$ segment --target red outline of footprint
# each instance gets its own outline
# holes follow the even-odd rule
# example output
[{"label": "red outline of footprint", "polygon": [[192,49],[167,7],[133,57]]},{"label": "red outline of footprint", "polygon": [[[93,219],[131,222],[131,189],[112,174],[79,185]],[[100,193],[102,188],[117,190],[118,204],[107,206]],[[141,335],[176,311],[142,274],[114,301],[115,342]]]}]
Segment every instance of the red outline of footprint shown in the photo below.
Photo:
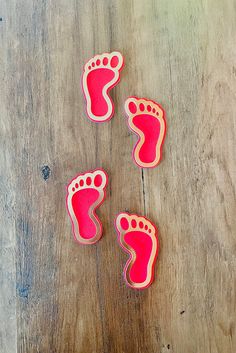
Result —
[{"label": "red outline of footprint", "polygon": [[[125,102],[125,112],[128,117],[128,126],[139,138],[133,149],[132,155],[135,162],[139,167],[146,168],[154,168],[160,163],[162,155],[162,148],[164,141],[166,132],[166,128],[165,113],[162,107],[154,101],[143,98],[138,98],[133,96],[128,98]],[[160,133],[156,145],[156,157],[154,161],[150,163],[146,163],[141,160],[139,156],[139,152],[145,141],[145,136],[143,132],[139,128],[134,125],[133,120],[137,115],[141,115],[144,114],[149,115],[158,119],[160,123]],[[137,110],[133,113],[131,112],[129,107],[130,103],[134,104]]]},{"label": "red outline of footprint", "polygon": [[[77,175],[74,179],[73,178],[67,187],[67,194],[66,203],[68,212],[71,220],[74,237],[77,241],[83,244],[93,244],[97,242],[101,238],[102,234],[102,226],[101,222],[97,216],[95,212],[97,208],[101,205],[105,198],[105,189],[107,185],[108,181],[108,176],[106,172],[102,169],[95,169],[97,170],[85,172],[87,173]],[[99,193],[99,196],[95,202],[91,205],[88,213],[90,217],[94,223],[96,227],[97,232],[92,238],[88,239],[81,237],[79,230],[79,224],[74,212],[72,205],[72,198],[74,194],[80,190],[87,189],[90,188],[96,189]],[[100,175],[102,179],[101,185],[97,187],[94,183],[95,177],[98,175]],[[87,184],[88,178],[90,178],[90,185]]]},{"label": "red outline of footprint", "polygon": [[[119,52],[115,51],[114,52],[101,54],[102,55],[97,55],[92,58],[85,64],[84,69],[82,81],[82,86],[86,102],[86,111],[89,119],[96,122],[103,122],[107,121],[111,119],[114,113],[114,103],[109,95],[109,91],[120,81],[120,71],[122,70],[124,63],[123,55]],[[103,68],[112,70],[114,73],[114,77],[103,87],[102,91],[102,95],[107,104],[108,108],[107,113],[102,116],[97,116],[92,113],[91,108],[91,100],[88,87],[87,80],[88,74],[93,71],[97,69],[103,69]],[[112,67],[112,60],[114,57],[118,57],[118,64],[114,67]]]},{"label": "red outline of footprint", "polygon": [[[154,269],[159,250],[158,234],[157,229],[151,221],[144,217],[135,214],[121,213],[116,217],[115,223],[115,227],[118,235],[118,240],[120,245],[130,256],[125,265],[123,273],[124,274],[124,278],[128,286],[135,289],[142,289],[146,288],[152,284],[154,277]],[[135,230],[142,232],[150,236],[152,240],[153,245],[151,255],[149,259],[148,267],[147,272],[147,277],[145,281],[141,283],[137,283],[132,281],[129,277],[129,272],[136,259],[136,255],[135,250],[126,243],[124,239],[125,234]],[[121,221],[124,217],[128,223],[128,228],[126,231],[121,225]],[[133,220],[136,222],[136,226],[131,225]]]}]

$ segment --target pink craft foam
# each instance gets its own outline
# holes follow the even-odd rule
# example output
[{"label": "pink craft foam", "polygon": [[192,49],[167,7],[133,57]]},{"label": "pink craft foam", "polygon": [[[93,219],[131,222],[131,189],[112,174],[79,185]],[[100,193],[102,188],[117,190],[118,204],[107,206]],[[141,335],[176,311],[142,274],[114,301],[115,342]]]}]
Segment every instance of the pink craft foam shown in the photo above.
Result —
[{"label": "pink craft foam", "polygon": [[120,52],[115,51],[111,53],[106,53],[99,55],[97,55],[91,59],[85,64],[83,74],[82,81],[82,85],[85,98],[86,102],[86,111],[89,118],[90,119],[95,122],[103,122],[107,121],[111,119],[114,113],[114,104],[110,97],[109,92],[120,80],[120,72],[122,69],[124,64],[124,60]]},{"label": "pink craft foam", "polygon": [[152,283],[154,276],[154,267],[159,250],[159,246],[156,227],[147,219],[133,214],[121,213],[116,218],[115,226],[118,234],[118,241],[121,246],[130,256],[124,268],[124,277],[127,285],[135,289],[143,289],[148,287]]},{"label": "pink craft foam", "polygon": [[137,165],[143,168],[151,168],[155,167],[160,163],[162,155],[162,148],[166,132],[166,128],[165,113],[162,107],[158,104],[150,100],[143,98],[138,98],[133,96],[128,98],[125,103],[125,111],[128,118],[128,125],[130,129],[138,135],[138,140],[133,149],[133,159]]},{"label": "pink craft foam", "polygon": [[105,171],[101,169],[96,169],[96,170],[77,175],[69,184],[67,188],[67,209],[71,220],[74,237],[77,241],[83,244],[92,244],[98,241],[102,235],[102,225],[98,217],[95,212],[104,200],[105,196],[105,189],[108,181],[108,177]]}]

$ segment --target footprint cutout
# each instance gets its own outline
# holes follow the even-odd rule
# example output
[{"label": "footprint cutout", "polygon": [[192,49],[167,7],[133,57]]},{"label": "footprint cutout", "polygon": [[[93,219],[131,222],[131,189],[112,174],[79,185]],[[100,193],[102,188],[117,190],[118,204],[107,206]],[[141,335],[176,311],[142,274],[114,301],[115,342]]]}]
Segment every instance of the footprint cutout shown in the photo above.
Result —
[{"label": "footprint cutout", "polygon": [[86,102],[86,108],[88,117],[93,121],[98,122],[103,122],[107,121],[111,119],[114,113],[114,104],[109,95],[109,91],[119,82],[120,78],[120,72],[124,64],[123,58],[120,52],[114,51],[115,52],[97,55],[91,59],[85,64],[84,69],[82,81],[83,89],[84,94]]},{"label": "footprint cutout", "polygon": [[164,141],[166,130],[165,114],[163,108],[158,104],[150,100],[144,98],[130,97],[125,101],[125,111],[128,118],[128,126],[139,138],[133,150],[133,159],[137,165],[143,168],[154,168],[161,162],[162,146]]},{"label": "footprint cutout", "polygon": [[102,225],[95,212],[96,210],[104,200],[105,196],[105,189],[108,181],[108,177],[105,171],[101,169],[96,169],[96,170],[82,174],[80,174],[73,179],[69,184],[67,188],[67,208],[72,224],[73,233],[76,240],[83,244],[94,244],[102,237]]},{"label": "footprint cutout", "polygon": [[147,219],[145,217],[141,217],[137,215],[125,213],[121,213],[117,216],[115,224],[118,235],[118,241],[121,246],[130,256],[124,268],[124,277],[128,286],[135,289],[143,289],[149,287],[153,280],[154,276],[154,267],[158,253],[159,247],[156,227]]}]

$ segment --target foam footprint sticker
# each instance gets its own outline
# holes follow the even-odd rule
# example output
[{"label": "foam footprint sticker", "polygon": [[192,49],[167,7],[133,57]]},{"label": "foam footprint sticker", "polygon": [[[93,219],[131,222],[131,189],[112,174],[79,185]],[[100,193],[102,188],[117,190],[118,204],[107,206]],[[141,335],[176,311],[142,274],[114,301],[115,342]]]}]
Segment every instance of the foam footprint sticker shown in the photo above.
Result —
[{"label": "foam footprint sticker", "polygon": [[156,227],[147,219],[145,217],[141,217],[137,215],[125,213],[120,213],[116,219],[115,225],[118,235],[118,241],[121,246],[130,256],[124,268],[124,277],[127,285],[135,289],[143,289],[149,287],[154,278],[154,267],[158,254],[159,246]]},{"label": "foam footprint sticker", "polygon": [[86,109],[88,117],[93,121],[98,122],[103,122],[107,121],[111,119],[114,113],[114,105],[109,95],[109,91],[119,82],[120,78],[120,72],[124,64],[123,58],[120,52],[113,51],[115,52],[97,55],[91,59],[85,64],[84,69],[82,81],[84,95],[86,100]]},{"label": "foam footprint sticker", "polygon": [[102,225],[95,212],[104,200],[105,196],[105,189],[108,181],[108,177],[105,171],[101,169],[96,169],[96,170],[82,174],[80,174],[73,179],[69,184],[67,188],[67,208],[72,223],[72,227],[75,239],[82,244],[92,244],[98,241],[102,235]]},{"label": "foam footprint sticker", "polygon": [[133,150],[133,159],[137,165],[143,168],[152,168],[157,166],[161,160],[162,148],[166,131],[166,124],[164,111],[160,105],[150,100],[144,98],[130,97],[125,101],[125,111],[128,118],[128,126],[139,138]]}]

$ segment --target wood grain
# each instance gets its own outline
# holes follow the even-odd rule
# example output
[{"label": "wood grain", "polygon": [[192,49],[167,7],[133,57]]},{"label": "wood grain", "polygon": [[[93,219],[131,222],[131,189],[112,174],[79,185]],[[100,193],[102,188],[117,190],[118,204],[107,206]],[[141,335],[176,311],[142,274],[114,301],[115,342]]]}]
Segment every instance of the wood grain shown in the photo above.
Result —
[{"label": "wood grain", "polygon": [[[234,353],[236,349],[236,276],[236,156],[235,149],[236,127],[236,6],[233,0],[164,1],[90,0],[0,0],[1,76],[1,147],[0,160],[1,166],[0,189],[1,210],[0,247],[0,352],[5,353],[111,353]],[[127,288],[122,279],[122,269],[127,257],[118,246],[113,225],[115,214],[125,210],[145,215],[158,225],[161,244],[161,251],[156,271],[156,280],[148,290],[136,291]],[[76,173],[102,166],[109,174],[110,179],[107,197],[99,212],[104,228],[104,237],[97,245],[88,247],[80,246],[73,241],[70,222],[65,210],[65,185]],[[127,128],[123,110],[124,101],[130,95],[150,98],[159,102],[166,110],[168,128],[162,163],[155,169],[142,171],[131,161],[131,151],[135,138]],[[116,110],[114,118],[108,123],[97,125],[86,118],[80,82],[83,63],[95,54],[120,49],[126,61],[120,84],[112,92]]]}]

